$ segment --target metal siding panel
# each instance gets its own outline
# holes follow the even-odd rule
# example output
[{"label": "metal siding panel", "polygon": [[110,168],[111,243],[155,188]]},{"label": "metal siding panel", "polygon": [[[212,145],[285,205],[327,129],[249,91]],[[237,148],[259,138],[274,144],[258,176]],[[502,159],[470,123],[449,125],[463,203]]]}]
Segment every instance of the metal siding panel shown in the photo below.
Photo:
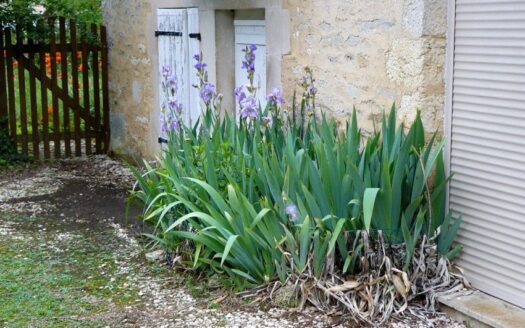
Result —
[{"label": "metal siding panel", "polygon": [[523,115],[522,102],[506,99],[497,98],[489,97],[485,95],[477,97],[470,97],[465,95],[458,94],[454,94],[454,102],[457,103],[461,102],[462,103],[472,104],[477,106],[481,108],[483,106],[488,106],[492,107],[497,106],[499,111],[508,109],[515,110],[514,113],[520,117]]},{"label": "metal siding panel", "polygon": [[[465,124],[457,125],[463,127],[463,129],[456,129],[455,134],[453,139],[459,142],[468,144],[479,145],[483,147],[491,148],[500,150],[511,151],[521,151],[525,146],[523,143],[522,137],[517,136],[511,140],[505,140],[506,135],[502,135],[493,137],[484,135],[474,128]],[[454,117],[459,121],[463,119]],[[502,128],[506,125],[501,124]]]},{"label": "metal siding panel", "polygon": [[502,36],[515,39],[519,41],[524,39],[523,30],[519,29],[514,30],[512,29],[481,29],[477,30],[473,29],[456,29],[456,35],[459,37],[479,37],[494,38],[498,38]]},{"label": "metal siding panel", "polygon": [[501,123],[501,125],[496,125],[497,121],[493,121],[492,123],[484,122],[476,118],[474,114],[470,120],[461,117],[454,114],[454,119],[456,119],[456,125],[463,128],[468,129],[481,131],[485,132],[485,139],[497,139],[499,136],[502,140],[505,136],[509,139],[501,141],[515,141],[511,138],[521,138],[525,137],[525,131],[519,125],[518,120],[515,120],[515,124],[511,124]]},{"label": "metal siding panel", "polygon": [[459,173],[455,181],[471,188],[474,187],[480,188],[484,192],[495,192],[503,197],[508,201],[514,202],[517,204],[521,204],[523,199],[522,196],[522,192],[521,188],[518,188],[502,183],[502,181],[494,182],[486,178],[478,179],[480,178],[473,178]]},{"label": "metal siding panel", "polygon": [[473,98],[480,97],[494,98],[498,99],[507,100],[511,100],[521,102],[525,101],[525,93],[515,92],[511,91],[497,90],[492,90],[485,88],[465,87],[461,85],[461,81],[458,81],[459,85],[456,86],[456,80],[455,80],[454,94],[458,94],[468,96],[472,96]]},{"label": "metal siding panel", "polygon": [[525,21],[518,19],[496,20],[485,20],[479,19],[477,20],[461,20],[457,21],[456,28],[459,29],[471,29],[477,31],[481,29],[500,30],[521,30],[525,29]]},{"label": "metal siding panel", "polygon": [[506,151],[481,143],[474,143],[460,142],[455,136],[455,130],[458,130],[454,128],[452,132],[453,134],[451,142],[455,145],[452,149],[452,153],[454,156],[454,152],[457,148],[457,150],[474,153],[483,157],[491,157],[490,160],[494,159],[499,160],[507,161],[508,163],[507,167],[510,168],[522,171],[525,170],[525,159],[521,156],[512,152]]},{"label": "metal siding panel", "polygon": [[469,0],[456,0],[456,14],[465,13],[506,13],[520,11],[525,11],[525,4],[522,0],[510,1],[505,1],[489,0],[485,1],[477,0],[467,1]]},{"label": "metal siding panel", "polygon": [[[475,172],[481,175],[489,174],[498,173],[498,179],[510,179],[514,181],[514,183],[521,183],[521,180],[515,180],[515,174],[511,174],[514,172],[509,172],[509,170],[501,170],[501,166],[493,163],[486,163],[479,161],[474,161],[469,157],[465,157],[455,156],[453,160],[455,169],[454,172],[460,172],[464,169],[466,170],[470,170],[470,172]],[[483,176],[479,177],[483,179]],[[522,184],[519,185],[522,186]]]},{"label": "metal siding panel", "polygon": [[455,70],[466,70],[484,72],[494,73],[513,74],[521,74],[525,71],[525,67],[518,66],[514,65],[510,65],[503,63],[497,63],[489,66],[487,65],[481,65],[477,63],[473,62],[467,62],[455,61]]},{"label": "metal siding panel", "polygon": [[485,186],[480,186],[479,184],[467,183],[460,181],[462,175],[456,175],[454,181],[451,185],[454,189],[459,190],[466,193],[472,193],[477,195],[480,199],[487,198],[493,199],[500,202],[504,202],[508,208],[512,208],[516,210],[522,209],[522,198],[502,193],[501,190],[497,190],[494,188],[489,189]]},{"label": "metal siding panel", "polygon": [[456,19],[461,22],[478,21],[499,21],[503,20],[507,21],[514,20],[521,20],[523,16],[522,16],[525,12],[525,10],[519,11],[521,10],[516,10],[512,12],[504,12],[506,11],[500,12],[460,12],[456,15]]},{"label": "metal siding panel", "polygon": [[[451,188],[451,197],[450,204],[461,204],[457,206],[464,206],[469,201],[476,205],[471,207],[475,210],[480,210],[482,205],[490,207],[502,213],[496,213],[491,219],[491,222],[493,222],[495,218],[501,217],[509,219],[503,213],[511,213],[511,215],[518,216],[518,220],[521,220],[522,214],[514,208],[510,208],[498,200],[474,194],[458,188]],[[450,208],[461,214],[466,213],[453,206]],[[501,226],[501,222],[497,225],[492,224],[495,228]],[[510,219],[509,223],[513,228],[514,226]],[[478,217],[480,217],[480,213],[478,213]],[[491,212],[486,210],[485,212]]]},{"label": "metal siding panel", "polygon": [[484,170],[478,168],[474,169],[471,167],[466,167],[456,163],[455,161],[455,172],[463,176],[490,181],[511,186],[521,191],[524,184],[525,184],[525,180],[521,179],[511,175],[507,176],[503,175],[498,172],[492,172]]},{"label": "metal siding panel", "polygon": [[516,124],[515,119],[525,119],[525,112],[521,110],[513,108],[508,107],[498,106],[498,117],[494,117],[493,113],[494,107],[489,103],[483,103],[480,101],[474,103],[465,101],[461,101],[458,96],[455,102],[456,113],[454,114],[460,116],[466,114],[465,112],[470,112],[474,115],[481,115],[479,116],[489,115],[492,119],[499,120],[509,120]]},{"label": "metal siding panel", "polygon": [[456,0],[454,23],[454,47],[451,96],[452,100],[450,119],[451,123],[450,169],[455,175],[450,185],[449,206],[454,213],[463,215],[464,221],[458,235],[458,241],[466,246],[458,264],[465,269],[467,277],[475,287],[525,308],[525,0],[498,1],[494,0]]},{"label": "metal siding panel", "polygon": [[498,217],[505,218],[495,227],[490,231],[497,231],[503,234],[519,239],[525,232],[523,226],[521,229],[514,223],[519,220],[519,216],[515,213],[494,207],[490,206],[490,204],[485,204],[483,208],[478,205],[475,200],[465,198],[459,195],[455,195],[453,202],[455,208],[462,213],[471,213],[474,211],[476,214],[476,220],[478,220],[478,226],[484,229],[489,226],[493,225],[494,217]]},{"label": "metal siding panel", "polygon": [[493,156],[487,156],[486,153],[477,153],[468,147],[458,147],[456,144],[455,147],[452,151],[453,159],[458,159],[458,158],[470,163],[477,163],[502,170],[502,175],[515,176],[517,171],[521,174],[525,174],[525,168],[523,165],[508,161],[507,158],[500,158]]}]

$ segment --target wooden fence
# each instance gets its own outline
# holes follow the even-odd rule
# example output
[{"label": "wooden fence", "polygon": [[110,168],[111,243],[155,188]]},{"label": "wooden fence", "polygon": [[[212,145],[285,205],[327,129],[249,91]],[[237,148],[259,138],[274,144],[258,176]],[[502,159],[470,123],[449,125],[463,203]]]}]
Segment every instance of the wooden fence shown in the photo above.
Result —
[{"label": "wooden fence", "polygon": [[2,52],[0,56],[0,120],[8,119],[9,133],[19,146],[21,151],[36,158],[55,158],[86,155],[108,152],[110,134],[109,119],[108,71],[107,64],[108,60],[106,30],[104,26],[92,25],[77,26],[75,22],[61,18],[49,20],[50,33],[46,33],[43,40],[36,41],[15,30],[3,28],[0,34],[0,48]]}]

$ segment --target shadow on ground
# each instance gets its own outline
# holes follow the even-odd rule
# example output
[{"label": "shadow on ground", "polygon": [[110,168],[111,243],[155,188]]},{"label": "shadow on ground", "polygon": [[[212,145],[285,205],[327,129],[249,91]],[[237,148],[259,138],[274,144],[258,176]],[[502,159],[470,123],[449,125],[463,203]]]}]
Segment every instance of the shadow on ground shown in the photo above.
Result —
[{"label": "shadow on ground", "polygon": [[287,309],[268,309],[263,311],[256,305],[249,305],[238,299],[218,281],[196,281],[189,275],[181,275],[159,262],[145,262],[144,246],[138,237],[144,227],[135,219],[142,211],[133,205],[126,216],[126,201],[134,180],[130,172],[124,165],[105,156],[96,156],[88,159],[69,160],[37,165],[15,172],[0,172],[0,327],[242,327],[332,327],[332,321],[309,310],[300,313]]}]

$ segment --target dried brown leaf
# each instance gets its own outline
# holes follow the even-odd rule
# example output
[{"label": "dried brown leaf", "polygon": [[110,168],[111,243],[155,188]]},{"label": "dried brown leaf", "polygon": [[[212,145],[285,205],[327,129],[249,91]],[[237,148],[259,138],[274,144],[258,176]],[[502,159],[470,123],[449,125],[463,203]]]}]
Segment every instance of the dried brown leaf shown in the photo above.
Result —
[{"label": "dried brown leaf", "polygon": [[332,287],[327,290],[331,292],[333,293],[336,292],[342,292],[347,291],[358,287],[362,284],[360,282],[353,280],[349,281],[345,281],[343,284]]},{"label": "dried brown leaf", "polygon": [[397,292],[405,298],[407,293],[405,284],[403,282],[402,277],[401,279],[398,275],[394,274],[393,276],[392,274],[392,280]]}]

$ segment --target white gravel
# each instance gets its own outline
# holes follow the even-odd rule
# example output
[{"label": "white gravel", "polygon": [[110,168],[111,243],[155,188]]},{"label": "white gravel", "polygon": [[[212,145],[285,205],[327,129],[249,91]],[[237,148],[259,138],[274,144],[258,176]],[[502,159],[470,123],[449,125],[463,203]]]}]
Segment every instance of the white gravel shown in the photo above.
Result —
[{"label": "white gravel", "polygon": [[[106,225],[122,247],[115,250],[115,259],[118,269],[111,278],[112,282],[125,276],[125,285],[137,288],[139,297],[136,305],[131,305],[122,309],[126,314],[120,318],[119,326],[130,327],[244,327],[331,327],[329,318],[309,307],[299,314],[293,309],[273,308],[267,311],[254,311],[248,307],[231,308],[227,307],[216,309],[207,307],[213,299],[195,299],[186,287],[167,279],[161,279],[153,274],[147,266],[143,265],[136,269],[136,264],[143,256],[144,249],[134,236],[119,224],[111,222]],[[37,166],[29,173],[14,181],[0,184],[0,215],[5,212],[26,213],[39,216],[49,210],[47,203],[27,201],[16,202],[15,199],[49,195],[59,190],[66,180],[81,177],[91,183],[107,184],[111,183],[131,189],[134,180],[130,170],[121,163],[103,155],[94,157],[62,161],[62,164],[71,164],[72,170],[57,169],[57,165]],[[459,328],[465,326],[442,314],[432,319],[422,320],[410,319],[407,323],[392,322],[384,326],[393,328],[422,327],[448,327]],[[65,232],[56,235],[54,239],[45,245],[54,251],[59,253],[62,246],[78,237],[75,233]],[[20,237],[15,224],[0,219],[0,236]],[[100,175],[87,175],[74,165],[87,160]],[[59,218],[71,222],[82,222],[83,218]],[[353,327],[359,325],[349,322],[338,327]],[[179,273],[173,272],[174,280]]]}]

